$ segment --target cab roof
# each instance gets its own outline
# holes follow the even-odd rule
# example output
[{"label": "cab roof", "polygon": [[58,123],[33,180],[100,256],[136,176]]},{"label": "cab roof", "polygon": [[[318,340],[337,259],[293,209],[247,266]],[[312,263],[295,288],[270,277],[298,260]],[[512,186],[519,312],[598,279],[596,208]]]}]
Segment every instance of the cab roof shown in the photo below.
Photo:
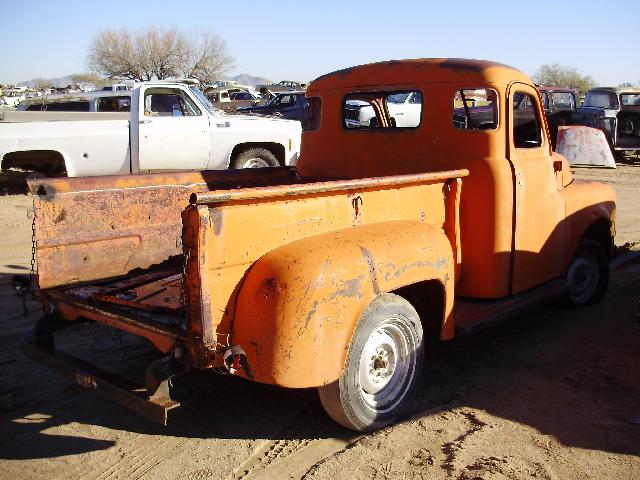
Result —
[{"label": "cab roof", "polygon": [[421,59],[393,60],[362,65],[336,71],[317,78],[310,83],[307,94],[328,89],[343,88],[372,85],[386,85],[414,83],[466,83],[470,84],[502,83],[506,84],[515,81],[531,82],[528,76],[519,70],[499,63],[481,60],[449,58],[424,58]]}]

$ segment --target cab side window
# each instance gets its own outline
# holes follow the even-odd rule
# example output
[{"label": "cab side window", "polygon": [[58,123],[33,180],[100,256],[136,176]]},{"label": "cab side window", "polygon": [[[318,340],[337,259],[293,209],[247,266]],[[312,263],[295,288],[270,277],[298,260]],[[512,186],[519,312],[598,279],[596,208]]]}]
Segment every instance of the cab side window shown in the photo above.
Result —
[{"label": "cab side window", "polygon": [[349,130],[369,130],[385,128],[399,129],[404,128],[416,128],[420,126],[422,118],[423,102],[422,92],[415,90],[404,90],[388,92],[356,92],[348,94],[344,99],[342,107],[342,121],[343,127]]},{"label": "cab side window", "polygon": [[513,97],[513,140],[516,148],[534,148],[542,146],[541,124],[536,107],[536,100],[529,94],[522,92],[516,92]]},{"label": "cab side window", "polygon": [[148,90],[145,94],[145,110],[144,114],[147,116],[157,116],[161,117],[168,116],[172,117],[193,116],[201,115],[201,111],[189,97],[182,90],[174,90],[164,89],[161,91]]},{"label": "cab side window", "polygon": [[497,92],[493,89],[479,88],[471,88],[469,89],[461,89],[456,92],[453,99],[453,112],[452,119],[454,128],[466,130],[495,130],[498,126]]}]

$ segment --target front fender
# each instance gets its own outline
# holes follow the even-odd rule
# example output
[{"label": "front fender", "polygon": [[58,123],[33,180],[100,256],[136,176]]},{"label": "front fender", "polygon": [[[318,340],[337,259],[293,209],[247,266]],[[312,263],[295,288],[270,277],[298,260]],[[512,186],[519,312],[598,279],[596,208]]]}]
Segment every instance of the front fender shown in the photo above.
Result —
[{"label": "front fender", "polygon": [[615,192],[611,186],[603,183],[586,181],[574,180],[563,192],[566,208],[567,237],[565,257],[566,261],[565,270],[567,269],[574,256],[580,242],[590,227],[600,222],[604,222],[609,226],[611,240],[615,232],[615,221],[616,198]]},{"label": "front fender", "polygon": [[243,347],[247,355],[248,371],[240,373],[259,382],[291,387],[315,387],[335,381],[341,374],[353,333],[363,310],[379,294],[428,279],[437,279],[443,283],[448,294],[453,295],[454,261],[450,243],[442,229],[421,222],[395,221],[354,227],[299,240],[278,248],[260,258],[250,269],[240,290],[233,322],[233,343]]}]

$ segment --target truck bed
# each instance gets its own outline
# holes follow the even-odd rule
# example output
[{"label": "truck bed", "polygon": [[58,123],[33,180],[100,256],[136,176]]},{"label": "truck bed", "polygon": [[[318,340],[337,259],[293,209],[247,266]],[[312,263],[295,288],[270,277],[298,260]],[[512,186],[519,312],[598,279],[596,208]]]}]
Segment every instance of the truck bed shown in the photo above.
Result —
[{"label": "truck bed", "polygon": [[[235,298],[236,286],[254,262],[273,249],[307,237],[357,226],[364,232],[389,224],[388,231],[402,227],[409,221],[424,221],[424,229],[442,232],[443,224],[452,246],[456,244],[457,226],[457,182],[467,171],[450,171],[365,179],[320,181],[312,178],[300,178],[292,168],[257,169],[127,177],[56,179],[28,183],[34,196],[39,288],[42,296],[55,304],[65,320],[94,320],[146,337],[162,352],[167,352],[186,335],[197,335],[206,345],[215,344],[224,315],[235,307],[224,306]],[[385,272],[385,278],[399,278],[411,270]],[[259,234],[268,225],[269,233]],[[399,204],[411,205],[399,210]],[[396,268],[390,264],[380,268]]]},{"label": "truck bed", "polygon": [[60,121],[76,121],[99,120],[130,120],[130,112],[59,112],[19,111],[5,110],[0,112],[0,122],[13,123],[32,122],[45,121],[43,122]]},{"label": "truck bed", "polygon": [[89,281],[110,279],[129,274],[136,269],[145,269],[162,263],[182,254],[182,226],[181,213],[188,204],[190,195],[197,192],[203,193],[215,189],[235,189],[240,185],[249,186],[277,185],[300,182],[292,167],[283,167],[260,171],[258,169],[99,177],[46,179],[30,181],[29,188],[33,196],[36,219],[35,230],[37,241],[38,281],[41,289],[78,284]]}]

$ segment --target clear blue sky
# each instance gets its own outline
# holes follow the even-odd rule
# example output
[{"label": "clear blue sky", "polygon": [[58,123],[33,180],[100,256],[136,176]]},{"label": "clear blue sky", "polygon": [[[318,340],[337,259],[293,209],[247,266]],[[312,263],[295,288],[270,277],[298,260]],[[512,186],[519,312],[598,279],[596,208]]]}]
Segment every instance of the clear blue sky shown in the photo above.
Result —
[{"label": "clear blue sky", "polygon": [[0,60],[0,83],[14,83],[39,77],[50,78],[87,71],[85,58],[92,36],[101,29],[127,27],[135,31],[150,26],[177,27],[186,31],[212,30],[225,40],[237,64],[228,76],[245,73],[278,81],[284,79],[307,81],[330,71],[358,64],[391,59],[429,57],[461,57],[494,60],[513,66],[531,75],[544,63],[556,63],[576,68],[583,74],[591,75],[599,85],[616,85],[623,82],[640,83],[640,57],[638,43],[640,28],[640,0],[579,1],[565,0],[528,2],[445,0],[427,1],[341,1],[327,0],[318,2],[278,0],[211,1],[202,0],[180,1],[146,0],[74,1],[0,0],[0,29],[2,41]]}]

